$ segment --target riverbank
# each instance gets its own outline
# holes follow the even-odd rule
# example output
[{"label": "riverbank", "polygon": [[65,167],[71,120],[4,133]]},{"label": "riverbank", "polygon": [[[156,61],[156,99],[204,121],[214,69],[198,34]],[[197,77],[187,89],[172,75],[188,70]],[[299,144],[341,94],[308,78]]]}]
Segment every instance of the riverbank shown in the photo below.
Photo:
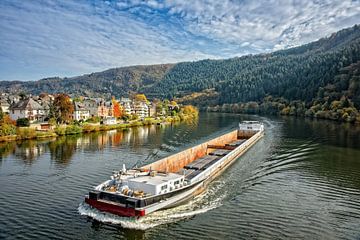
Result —
[{"label": "riverbank", "polygon": [[77,125],[76,124],[66,125],[59,125],[50,130],[46,131],[38,131],[34,128],[30,127],[20,127],[16,129],[16,134],[4,136],[0,136],[0,142],[23,140],[35,139],[52,138],[60,136],[79,134],[86,133],[101,131],[105,131],[121,129],[126,129],[134,127],[159,124],[157,125],[170,124],[176,122],[186,121],[197,118],[197,115],[189,115],[175,116],[170,116],[158,119],[150,118],[146,118],[142,120],[136,120],[129,122],[110,125],[105,125],[86,123],[81,124]]},{"label": "riverbank", "polygon": [[353,103],[348,100],[336,101],[330,102],[332,103],[317,104],[313,106],[307,106],[305,102],[295,101],[289,103],[284,100],[275,99],[277,100],[268,100],[261,102],[252,102],[242,103],[226,104],[215,106],[209,106],[205,108],[202,108],[202,111],[210,112],[227,113],[253,114],[268,115],[274,115],[291,116],[303,118],[316,119],[329,120],[333,121],[360,124],[360,110],[355,107]]}]

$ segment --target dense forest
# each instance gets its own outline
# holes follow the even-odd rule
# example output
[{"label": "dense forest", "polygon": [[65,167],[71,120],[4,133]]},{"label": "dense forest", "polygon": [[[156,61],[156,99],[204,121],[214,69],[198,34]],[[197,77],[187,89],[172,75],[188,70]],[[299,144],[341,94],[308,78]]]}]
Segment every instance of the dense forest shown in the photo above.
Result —
[{"label": "dense forest", "polygon": [[297,47],[265,54],[251,55],[223,60],[205,60],[193,62],[184,62],[176,64],[127,67],[112,69],[100,73],[96,73],[70,78],[53,78],[30,82],[0,82],[0,91],[15,90],[34,93],[47,92],[65,92],[91,96],[107,95],[122,96],[134,92],[142,92],[151,98],[177,98],[179,102],[194,104],[211,111],[281,113],[287,115],[302,115],[312,117],[344,120],[352,122],[359,118],[360,98],[360,26],[356,24],[354,27],[342,30],[318,41]]}]

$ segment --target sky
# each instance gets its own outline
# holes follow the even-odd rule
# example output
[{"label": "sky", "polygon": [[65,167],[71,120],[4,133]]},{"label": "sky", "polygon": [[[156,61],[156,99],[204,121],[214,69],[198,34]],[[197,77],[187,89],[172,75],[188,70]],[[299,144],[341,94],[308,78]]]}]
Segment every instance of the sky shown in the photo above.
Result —
[{"label": "sky", "polygon": [[270,0],[221,0],[217,1],[203,0],[164,0],[160,1],[128,0],[106,1],[94,0],[90,1],[80,0],[0,0],[0,80],[35,80],[53,76],[68,77],[105,70],[109,68],[134,65],[154,64],[226,58],[274,51],[304,44],[329,35],[341,29],[360,23],[360,0],[288,0],[284,1]]}]

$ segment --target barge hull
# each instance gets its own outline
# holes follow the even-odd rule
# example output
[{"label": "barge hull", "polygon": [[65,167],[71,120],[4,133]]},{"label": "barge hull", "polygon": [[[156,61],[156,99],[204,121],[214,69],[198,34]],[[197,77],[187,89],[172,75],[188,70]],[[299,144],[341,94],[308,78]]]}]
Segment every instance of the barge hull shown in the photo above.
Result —
[{"label": "barge hull", "polygon": [[140,210],[137,210],[133,208],[120,206],[112,203],[108,203],[104,201],[96,200],[88,198],[90,197],[85,197],[85,202],[91,206],[101,211],[107,212],[121,216],[130,217],[145,216],[145,211],[144,209]]}]

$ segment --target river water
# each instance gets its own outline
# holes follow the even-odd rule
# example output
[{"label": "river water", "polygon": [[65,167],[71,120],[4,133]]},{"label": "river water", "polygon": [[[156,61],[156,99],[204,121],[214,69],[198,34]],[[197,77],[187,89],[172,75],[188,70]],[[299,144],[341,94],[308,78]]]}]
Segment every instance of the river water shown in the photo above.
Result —
[{"label": "river water", "polygon": [[[326,121],[315,121],[307,119],[250,116],[226,114],[209,113],[201,115],[198,121],[174,125],[141,127],[124,131],[113,131],[39,141],[29,141],[6,143],[0,143],[0,239],[170,239],[354,239],[360,239],[360,127]],[[89,189],[108,178],[112,171],[121,168],[123,163],[128,167],[148,163],[190,147],[224,133],[236,127],[238,122],[245,120],[259,119],[265,123],[266,133],[264,137],[208,187],[205,192],[190,202],[174,209],[157,212],[138,220],[122,218],[93,210],[82,202]]]}]

